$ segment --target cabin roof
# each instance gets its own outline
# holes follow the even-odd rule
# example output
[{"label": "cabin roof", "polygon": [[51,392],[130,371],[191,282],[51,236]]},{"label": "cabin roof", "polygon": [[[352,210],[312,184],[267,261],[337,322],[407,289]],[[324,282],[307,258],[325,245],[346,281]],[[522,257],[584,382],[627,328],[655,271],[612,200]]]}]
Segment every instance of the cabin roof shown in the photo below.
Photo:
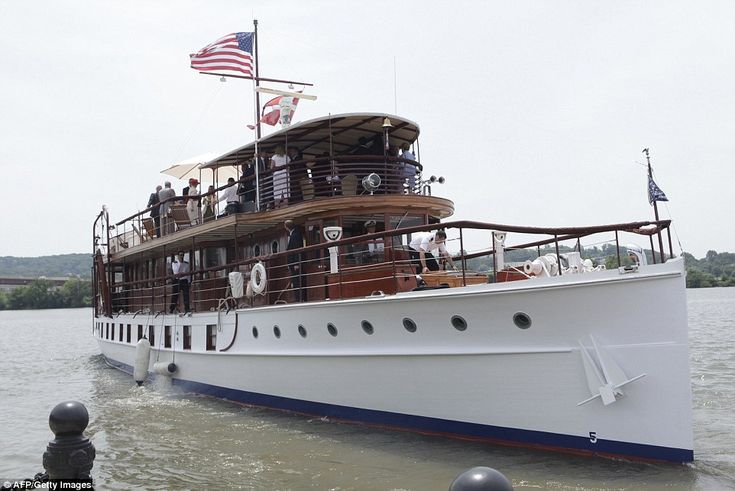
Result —
[{"label": "cabin roof", "polygon": [[[347,113],[317,118],[292,125],[261,138],[257,143],[260,148],[270,152],[278,145],[295,146],[304,154],[320,156],[326,152],[331,155],[349,154],[360,146],[360,138],[371,139],[382,135],[384,118],[389,118],[391,122],[390,137],[391,146],[399,146],[405,143],[413,143],[418,137],[420,129],[416,123],[398,116],[382,113]],[[231,151],[207,163],[203,168],[215,168],[240,164],[253,158],[255,152],[256,142],[254,141],[248,144]]]}]

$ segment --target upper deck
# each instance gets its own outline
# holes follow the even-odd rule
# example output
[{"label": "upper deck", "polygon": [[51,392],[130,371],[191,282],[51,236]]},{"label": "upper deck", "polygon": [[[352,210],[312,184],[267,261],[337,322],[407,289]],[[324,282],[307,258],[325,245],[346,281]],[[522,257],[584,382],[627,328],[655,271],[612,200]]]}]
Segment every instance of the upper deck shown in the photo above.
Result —
[{"label": "upper deck", "polygon": [[[199,242],[213,242],[233,239],[240,234],[252,234],[278,226],[288,219],[303,223],[305,219],[341,211],[412,213],[440,219],[453,215],[453,203],[446,199],[431,196],[432,178],[425,179],[419,158],[418,125],[406,119],[381,113],[356,113],[323,117],[296,124],[226,153],[200,166],[199,182],[214,182],[215,191],[199,193],[193,213],[184,208],[190,197],[178,196],[166,200],[171,210],[161,217],[161,224],[154,224],[149,215],[158,205],[141,211],[115,223],[107,244],[109,257],[115,260],[164,248],[171,250],[191,244],[194,237]],[[225,200],[221,201],[229,186],[220,176],[235,174],[240,212],[227,214]],[[285,166],[272,169],[268,164],[269,158],[278,147],[297,149],[298,155]],[[204,217],[207,199],[215,202],[213,216]],[[411,149],[408,159],[399,155],[399,148]],[[371,183],[365,180],[367,176],[373,176]]]}]

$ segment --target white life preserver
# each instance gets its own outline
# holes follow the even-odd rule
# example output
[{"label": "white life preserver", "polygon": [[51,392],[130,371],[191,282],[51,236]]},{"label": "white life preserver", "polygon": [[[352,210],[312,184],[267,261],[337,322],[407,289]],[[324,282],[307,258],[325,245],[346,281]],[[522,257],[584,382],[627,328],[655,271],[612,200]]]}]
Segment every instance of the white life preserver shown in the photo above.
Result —
[{"label": "white life preserver", "polygon": [[267,284],[266,270],[264,266],[260,261],[252,267],[250,280],[250,284],[253,294],[260,294],[264,292]]}]

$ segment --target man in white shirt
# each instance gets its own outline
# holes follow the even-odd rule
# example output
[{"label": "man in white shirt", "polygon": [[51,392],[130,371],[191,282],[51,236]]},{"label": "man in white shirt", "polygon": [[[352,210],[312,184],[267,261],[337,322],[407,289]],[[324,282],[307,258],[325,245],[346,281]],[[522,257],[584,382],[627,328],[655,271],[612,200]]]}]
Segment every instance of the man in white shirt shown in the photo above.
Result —
[{"label": "man in white shirt", "polygon": [[[173,313],[178,306],[179,291],[183,292],[183,297],[185,312],[190,312],[190,282],[191,276],[186,275],[174,279],[172,290],[172,296],[170,308],[170,313]],[[172,264],[172,271],[174,275],[182,273],[190,273],[190,266],[188,262],[184,260],[184,253],[179,251],[178,258]]]},{"label": "man in white shirt", "polygon": [[228,180],[228,187],[222,192],[221,196],[218,201],[226,201],[226,207],[225,212],[222,216],[237,213],[239,210],[240,205],[239,198],[237,194],[237,187],[235,184],[235,179],[231,177]]},{"label": "man in white shirt", "polygon": [[420,232],[413,234],[410,244],[411,251],[410,252],[412,261],[416,266],[416,274],[427,273],[430,271],[438,271],[440,268],[432,252],[434,250],[438,250],[441,257],[444,257],[454,270],[455,266],[451,257],[445,248],[446,234],[444,230],[439,230],[433,233],[431,232]]}]

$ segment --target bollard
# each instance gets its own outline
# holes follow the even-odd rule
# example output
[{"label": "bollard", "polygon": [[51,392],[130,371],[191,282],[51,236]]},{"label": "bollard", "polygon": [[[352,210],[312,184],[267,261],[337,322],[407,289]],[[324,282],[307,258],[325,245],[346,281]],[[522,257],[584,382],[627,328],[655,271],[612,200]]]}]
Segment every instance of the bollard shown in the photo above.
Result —
[{"label": "bollard", "polygon": [[448,491],[513,491],[513,487],[511,483],[503,474],[496,470],[488,467],[474,467],[464,471],[456,477],[450,486]]},{"label": "bollard", "polygon": [[90,474],[96,453],[94,446],[83,434],[89,422],[89,414],[84,405],[75,401],[67,401],[56,405],[51,412],[49,418],[49,426],[55,436],[54,440],[50,441],[43,455],[43,466],[50,480],[81,480],[92,481]]}]

